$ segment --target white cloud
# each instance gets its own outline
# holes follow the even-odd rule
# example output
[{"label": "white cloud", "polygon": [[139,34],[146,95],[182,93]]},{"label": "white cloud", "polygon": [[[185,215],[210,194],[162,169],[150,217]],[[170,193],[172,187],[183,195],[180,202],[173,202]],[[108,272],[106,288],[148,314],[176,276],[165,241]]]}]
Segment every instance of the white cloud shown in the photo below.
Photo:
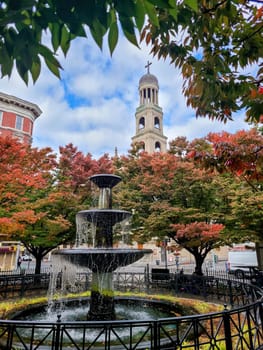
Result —
[{"label": "white cloud", "polygon": [[113,155],[116,146],[120,155],[128,152],[131,142],[131,138],[135,132],[135,111],[139,104],[138,85],[140,77],[146,72],[145,65],[148,60],[152,62],[150,69],[152,73],[158,78],[160,90],[159,95],[159,104],[162,108],[164,113],[164,132],[170,141],[177,136],[185,136],[190,139],[204,136],[211,131],[227,130],[233,132],[247,126],[238,115],[234,123],[223,124],[205,119],[196,119],[194,111],[187,107],[182,92],[182,79],[177,69],[168,62],[148,56],[149,48],[144,47],[140,49],[133,46],[121,37],[117,47],[111,58],[106,45],[102,52],[91,40],[79,39],[74,41],[66,59],[65,60],[60,52],[59,58],[64,69],[61,80],[58,80],[43,66],[41,76],[35,85],[31,84],[27,87],[15,73],[10,80],[5,78],[0,80],[0,91],[19,97],[37,104],[44,113],[35,121],[33,145],[40,148],[49,146],[57,152],[59,146],[64,146],[70,142],[85,153],[90,153],[96,158],[106,153]]}]

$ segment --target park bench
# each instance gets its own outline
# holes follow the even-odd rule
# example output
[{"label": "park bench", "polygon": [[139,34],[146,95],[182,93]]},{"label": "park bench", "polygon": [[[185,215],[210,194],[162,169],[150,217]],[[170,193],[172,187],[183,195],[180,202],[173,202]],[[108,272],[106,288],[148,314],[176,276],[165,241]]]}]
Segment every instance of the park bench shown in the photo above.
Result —
[{"label": "park bench", "polygon": [[152,268],[151,273],[151,280],[152,284],[162,285],[165,284],[165,285],[170,284],[171,278],[169,269],[165,268]]}]

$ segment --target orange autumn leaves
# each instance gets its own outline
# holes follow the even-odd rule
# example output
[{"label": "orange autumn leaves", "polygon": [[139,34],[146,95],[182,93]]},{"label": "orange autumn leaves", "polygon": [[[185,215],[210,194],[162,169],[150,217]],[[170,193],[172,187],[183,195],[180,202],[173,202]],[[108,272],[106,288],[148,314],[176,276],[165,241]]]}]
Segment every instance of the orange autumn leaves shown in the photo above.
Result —
[{"label": "orange autumn leaves", "polygon": [[192,241],[192,245],[197,244],[199,247],[203,243],[210,242],[210,244],[212,240],[216,241],[219,237],[221,232],[224,228],[224,225],[220,224],[208,224],[204,222],[195,222],[187,224],[172,224],[171,227],[176,233],[176,240],[183,245],[186,241],[188,246]]}]

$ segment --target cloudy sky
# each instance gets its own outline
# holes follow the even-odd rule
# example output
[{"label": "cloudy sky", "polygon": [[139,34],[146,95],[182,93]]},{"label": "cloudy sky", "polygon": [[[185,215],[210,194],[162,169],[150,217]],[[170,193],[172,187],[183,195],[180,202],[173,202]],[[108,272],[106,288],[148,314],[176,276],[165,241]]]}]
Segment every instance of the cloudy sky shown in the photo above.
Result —
[{"label": "cloudy sky", "polygon": [[135,111],[139,104],[138,85],[140,77],[146,73],[145,66],[148,60],[152,62],[150,70],[159,80],[159,105],[163,108],[164,118],[164,132],[169,141],[178,136],[185,136],[190,140],[194,138],[206,136],[210,131],[218,132],[224,130],[232,132],[242,129],[247,129],[248,125],[243,121],[244,115],[235,115],[235,121],[225,124],[210,121],[206,118],[200,118],[196,119],[194,111],[188,107],[182,94],[182,80],[178,71],[167,62],[154,59],[150,56],[148,48],[138,49],[121,37],[112,58],[109,53],[106,44],[102,53],[90,37],[90,40],[80,39],[74,41],[66,59],[61,55],[60,60],[64,69],[61,80],[59,80],[43,67],[40,78],[34,86],[31,82],[27,87],[15,73],[10,79],[0,79],[0,91],[10,94],[37,104],[43,112],[35,123],[33,137],[33,146],[41,148],[48,146],[57,152],[59,147],[71,143],[84,153],[91,153],[95,159],[106,153],[113,155],[116,146],[119,154],[126,154],[131,145],[131,138],[135,133]]}]

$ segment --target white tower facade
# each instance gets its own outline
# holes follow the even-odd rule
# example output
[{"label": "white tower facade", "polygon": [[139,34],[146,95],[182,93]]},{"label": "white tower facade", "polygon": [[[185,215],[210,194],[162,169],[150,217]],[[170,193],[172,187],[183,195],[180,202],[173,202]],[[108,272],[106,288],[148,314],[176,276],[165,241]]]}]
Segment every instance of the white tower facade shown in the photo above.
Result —
[{"label": "white tower facade", "polygon": [[160,152],[167,152],[167,137],[163,135],[163,114],[162,109],[159,105],[158,96],[159,90],[159,86],[157,78],[151,74],[149,68],[151,63],[148,62],[146,66],[147,70],[147,74],[143,75],[139,82],[139,99],[140,103],[139,107],[137,107],[135,115],[136,121],[136,134],[132,138],[132,144],[134,145],[138,144],[141,149],[149,153]]}]

